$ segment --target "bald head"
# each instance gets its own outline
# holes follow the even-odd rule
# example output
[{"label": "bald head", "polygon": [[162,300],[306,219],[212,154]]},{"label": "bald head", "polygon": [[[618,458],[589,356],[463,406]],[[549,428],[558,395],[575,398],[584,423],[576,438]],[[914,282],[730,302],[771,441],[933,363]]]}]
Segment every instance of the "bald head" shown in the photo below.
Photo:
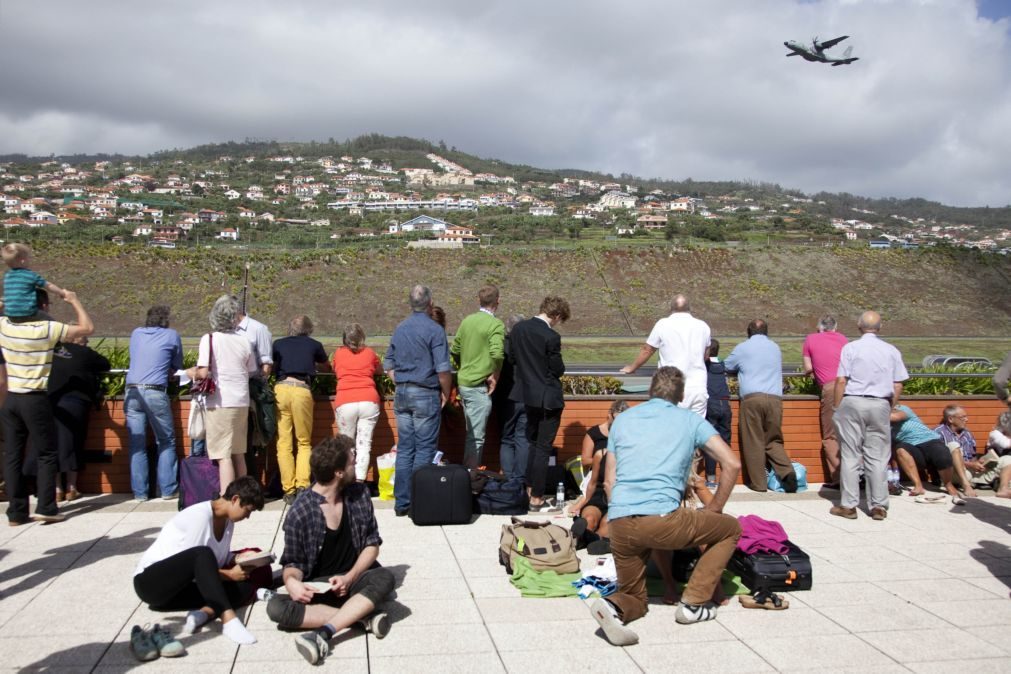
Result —
[{"label": "bald head", "polygon": [[671,310],[673,313],[682,312],[690,312],[690,305],[687,297],[682,294],[676,294],[672,300],[671,305]]},{"label": "bald head", "polygon": [[861,332],[864,333],[868,332],[875,333],[879,332],[881,328],[881,315],[875,311],[870,310],[863,313],[858,321],[858,327]]}]

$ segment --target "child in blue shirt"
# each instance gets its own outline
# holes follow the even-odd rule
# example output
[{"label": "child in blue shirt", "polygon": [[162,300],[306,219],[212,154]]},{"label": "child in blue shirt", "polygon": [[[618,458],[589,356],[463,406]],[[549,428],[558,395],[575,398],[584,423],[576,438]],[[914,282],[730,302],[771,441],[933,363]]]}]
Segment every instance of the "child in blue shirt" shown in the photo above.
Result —
[{"label": "child in blue shirt", "polygon": [[3,310],[5,315],[14,322],[22,322],[35,318],[38,311],[36,296],[36,288],[42,288],[50,293],[65,297],[65,291],[28,268],[31,260],[32,250],[28,245],[20,243],[9,243],[4,245],[0,253],[8,269],[4,276]]}]

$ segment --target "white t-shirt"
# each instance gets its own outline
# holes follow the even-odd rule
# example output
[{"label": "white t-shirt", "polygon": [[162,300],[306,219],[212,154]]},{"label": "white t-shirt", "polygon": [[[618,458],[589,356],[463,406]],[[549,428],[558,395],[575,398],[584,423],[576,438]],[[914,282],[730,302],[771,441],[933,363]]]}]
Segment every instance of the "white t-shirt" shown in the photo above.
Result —
[{"label": "white t-shirt", "polygon": [[[249,389],[249,378],[259,370],[249,341],[244,337],[235,333],[226,333],[214,332],[213,337],[213,348],[214,362],[210,366],[210,375],[217,383],[217,390],[207,398],[207,409],[220,408],[248,407],[250,402]],[[210,344],[207,335],[203,335],[199,343],[197,367],[209,367]]]},{"label": "white t-shirt", "polygon": [[232,521],[228,521],[220,541],[214,538],[212,501],[205,501],[193,505],[180,512],[165,525],[152,545],[144,554],[135,570],[135,575],[142,573],[147,567],[193,547],[208,546],[216,557],[220,569],[228,563],[230,555],[230,548],[234,525]]},{"label": "white t-shirt", "polygon": [[685,390],[697,389],[706,390],[708,377],[704,361],[705,350],[710,344],[711,333],[708,325],[704,321],[694,318],[689,312],[676,312],[656,322],[646,342],[650,346],[657,349],[659,353],[659,366],[675,366],[685,374]]}]

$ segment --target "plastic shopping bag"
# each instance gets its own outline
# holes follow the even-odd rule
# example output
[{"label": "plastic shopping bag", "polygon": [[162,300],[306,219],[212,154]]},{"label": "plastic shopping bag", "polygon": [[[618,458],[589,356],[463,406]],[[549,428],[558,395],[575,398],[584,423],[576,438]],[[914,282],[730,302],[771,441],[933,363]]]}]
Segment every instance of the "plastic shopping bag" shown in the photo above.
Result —
[{"label": "plastic shopping bag", "polygon": [[396,456],[396,449],[395,446],[391,452],[378,456],[376,460],[379,474],[378,483],[379,496],[380,500],[388,501],[394,499],[394,487]]}]

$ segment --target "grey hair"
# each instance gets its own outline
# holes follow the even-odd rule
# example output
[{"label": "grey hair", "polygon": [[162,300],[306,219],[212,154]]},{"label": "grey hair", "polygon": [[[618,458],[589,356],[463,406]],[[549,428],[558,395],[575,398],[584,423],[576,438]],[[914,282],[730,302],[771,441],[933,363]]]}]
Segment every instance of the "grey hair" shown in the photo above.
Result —
[{"label": "grey hair", "polygon": [[146,315],[145,327],[150,327],[169,328],[170,306],[162,304],[156,304],[149,308]]},{"label": "grey hair", "polygon": [[288,336],[306,336],[311,335],[314,329],[314,325],[309,317],[305,315],[300,315],[295,317],[289,322],[288,331]]},{"label": "grey hair", "polygon": [[222,295],[215,302],[209,316],[209,320],[210,326],[213,331],[226,333],[234,331],[240,319],[241,313],[241,306],[238,300],[234,296],[228,295]]},{"label": "grey hair", "polygon": [[672,300],[670,307],[672,313],[683,312],[690,312],[691,310],[688,298],[682,294],[676,294]]},{"label": "grey hair", "polygon": [[515,325],[524,320],[526,320],[525,316],[521,314],[515,314],[508,317],[505,322],[505,328],[507,333],[510,332]]},{"label": "grey hair", "polygon": [[424,285],[418,284],[411,289],[409,297],[409,301],[412,311],[417,312],[422,312],[427,310],[432,301],[432,293],[430,288]]},{"label": "grey hair", "polygon": [[1004,411],[998,417],[996,427],[1003,435],[1011,436],[1011,411]]},{"label": "grey hair", "polygon": [[819,331],[833,331],[836,329],[837,323],[836,319],[830,315],[825,315],[820,318],[817,326]]}]

